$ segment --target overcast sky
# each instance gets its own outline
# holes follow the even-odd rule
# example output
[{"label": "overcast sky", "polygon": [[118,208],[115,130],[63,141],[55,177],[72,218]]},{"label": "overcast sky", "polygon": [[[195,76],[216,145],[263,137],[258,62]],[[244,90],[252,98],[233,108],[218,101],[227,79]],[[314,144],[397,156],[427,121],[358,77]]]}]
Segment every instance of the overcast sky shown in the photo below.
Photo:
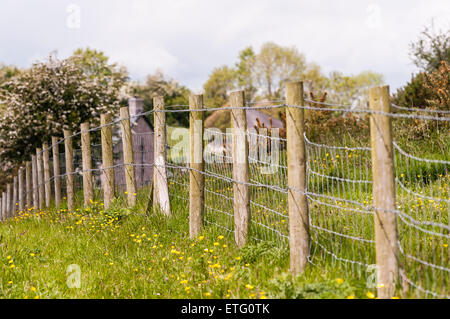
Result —
[{"label": "overcast sky", "polygon": [[305,55],[308,61],[315,62],[322,66],[324,73],[335,70],[350,74],[354,74],[366,70],[372,70],[383,74],[387,83],[396,88],[410,79],[410,74],[416,70],[408,56],[408,44],[417,38],[423,26],[434,20],[436,26],[442,29],[450,29],[450,0],[405,1],[323,0],[306,1],[300,0],[227,0],[223,1],[211,0],[80,0],[76,1],[54,0],[0,0],[0,63],[13,64],[24,67],[56,50],[59,57],[67,57],[75,48],[87,46],[102,50],[113,60],[126,66],[133,79],[141,80],[159,68],[193,90],[199,91],[213,68],[225,64],[233,64],[240,50],[251,44],[257,51],[263,42],[272,41],[282,45],[295,46]]}]

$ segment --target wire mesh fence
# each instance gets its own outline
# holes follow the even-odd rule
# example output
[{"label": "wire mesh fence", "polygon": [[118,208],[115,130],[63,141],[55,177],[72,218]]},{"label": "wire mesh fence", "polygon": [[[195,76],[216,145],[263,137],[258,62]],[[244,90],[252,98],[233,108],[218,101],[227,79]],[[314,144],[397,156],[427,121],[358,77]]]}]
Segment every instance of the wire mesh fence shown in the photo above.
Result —
[{"label": "wire mesh fence", "polygon": [[[341,267],[354,277],[368,278],[376,264],[374,212],[381,208],[373,206],[373,148],[369,145],[349,145],[344,138],[341,143],[323,143],[312,138],[307,130],[302,136],[305,147],[307,186],[305,193],[308,201],[309,223],[311,245],[308,260],[317,267],[331,261],[333,266]],[[403,293],[419,297],[449,298],[449,254],[450,224],[448,160],[423,158],[409,153],[399,146],[394,131],[394,172],[396,199],[396,209],[388,213],[396,214],[398,227],[399,268]],[[277,129],[262,126],[248,129],[246,135],[248,146],[248,170],[249,206],[251,213],[249,237],[256,241],[269,241],[283,247],[289,247],[290,231],[288,196],[288,139]],[[234,179],[232,143],[234,131],[209,128],[204,130],[203,150],[204,160],[204,224],[222,233],[231,234],[235,232],[234,208],[235,200],[235,186],[241,182]],[[176,213],[189,211],[190,172],[189,129],[181,127],[166,127],[166,151],[164,165],[166,172],[171,211]],[[152,111],[131,118],[133,154],[133,166],[137,201],[148,208],[153,199],[155,134],[151,125],[140,127],[137,121],[157,111]],[[444,113],[432,112],[428,115],[418,114],[418,110],[399,107],[397,114],[306,100],[310,104],[298,106],[281,104],[277,101],[261,106],[250,104],[240,108],[249,111],[277,110],[283,113],[288,106],[318,112],[331,112],[335,118],[342,117],[349,112],[362,118],[376,114],[406,121],[412,120],[444,122],[444,134],[448,134],[448,118]],[[127,166],[124,162],[122,127],[118,119],[108,124],[112,127],[114,184],[115,195],[125,204]],[[101,126],[90,130],[91,138],[91,168],[94,193],[93,201],[103,201],[104,171],[111,168],[103,167],[102,148],[100,141]],[[83,164],[80,132],[71,136],[73,145],[74,183],[75,202],[80,206],[83,201]],[[67,195],[67,180],[66,157],[63,140],[58,142],[60,175],[50,177],[51,182],[60,178],[63,205]],[[177,106],[159,112],[190,112]],[[203,109],[210,112],[217,110],[231,112],[233,107]],[[50,172],[53,172],[53,154],[50,158]],[[448,158],[448,150],[444,150],[441,158]],[[29,197],[29,187],[23,194],[24,198]],[[8,209],[2,199],[2,212]],[[360,133],[369,136],[369,131]]]}]

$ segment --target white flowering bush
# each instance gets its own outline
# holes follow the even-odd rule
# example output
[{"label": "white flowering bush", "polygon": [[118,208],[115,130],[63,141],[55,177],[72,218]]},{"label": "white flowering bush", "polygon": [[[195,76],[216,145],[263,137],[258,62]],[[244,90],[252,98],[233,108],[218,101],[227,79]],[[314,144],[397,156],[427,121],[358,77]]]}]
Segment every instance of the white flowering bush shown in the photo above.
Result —
[{"label": "white flowering bush", "polygon": [[107,65],[107,58],[101,53],[89,49],[85,51],[77,50],[73,56],[61,60],[52,55],[45,61],[35,63],[30,69],[26,70],[7,82],[2,84],[0,88],[0,101],[3,110],[0,115],[0,159],[4,170],[30,159],[31,154],[46,141],[50,142],[51,136],[63,136],[63,129],[69,129],[75,132],[80,130],[80,123],[87,121],[98,125],[100,113],[116,112],[120,105],[119,93],[126,80],[126,72],[115,65]]}]

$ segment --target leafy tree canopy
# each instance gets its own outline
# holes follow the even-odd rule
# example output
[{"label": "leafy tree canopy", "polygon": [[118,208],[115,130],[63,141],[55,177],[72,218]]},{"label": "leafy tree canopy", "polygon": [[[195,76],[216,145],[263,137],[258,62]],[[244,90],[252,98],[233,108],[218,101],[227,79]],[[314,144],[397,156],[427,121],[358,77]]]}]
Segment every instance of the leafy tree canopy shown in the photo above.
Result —
[{"label": "leafy tree canopy", "polygon": [[417,41],[410,44],[410,55],[414,64],[424,71],[431,72],[439,68],[442,60],[450,64],[450,30],[442,31],[436,31],[433,25],[429,26],[425,26]]},{"label": "leafy tree canopy", "polygon": [[384,79],[380,74],[368,71],[355,75],[345,75],[339,72],[331,72],[329,76],[324,75],[319,65],[307,62],[304,55],[300,53],[296,47],[286,47],[278,45],[271,41],[262,45],[260,52],[256,53],[250,46],[240,52],[234,67],[224,66],[214,69],[209,78],[204,85],[205,97],[208,106],[222,106],[228,99],[228,92],[237,88],[245,91],[247,99],[251,100],[272,99],[279,99],[284,97],[284,90],[286,81],[303,80],[306,90],[317,92],[326,91],[333,102],[345,104],[367,103],[367,87],[382,84]]},{"label": "leafy tree canopy", "polygon": [[[137,96],[143,99],[145,111],[153,110],[153,98],[157,96],[163,96],[165,101],[166,105],[176,106],[172,108],[182,108],[189,103],[189,96],[190,92],[186,87],[181,85],[175,80],[171,78],[167,78],[161,70],[158,70],[153,74],[148,75],[144,84],[135,83],[131,84],[129,91],[132,96]],[[189,118],[188,113],[182,112],[176,113],[166,113],[166,121],[168,125],[175,125],[188,126],[189,122]],[[153,124],[153,117],[150,115],[149,119]]]}]

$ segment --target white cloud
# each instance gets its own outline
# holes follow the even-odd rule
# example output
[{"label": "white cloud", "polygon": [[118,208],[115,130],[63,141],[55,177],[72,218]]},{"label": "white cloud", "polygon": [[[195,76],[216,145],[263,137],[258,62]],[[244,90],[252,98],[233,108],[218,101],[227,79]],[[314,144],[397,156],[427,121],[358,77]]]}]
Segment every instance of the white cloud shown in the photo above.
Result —
[{"label": "white cloud", "polygon": [[[450,4],[449,0],[420,1],[356,0],[338,1],[328,0],[310,1],[230,0],[226,1],[190,0],[153,1],[143,0],[96,0],[66,0],[57,2],[50,0],[2,0],[2,6],[0,62],[28,66],[32,60],[39,59],[56,49],[63,56],[69,55],[75,48],[88,46],[102,50],[114,60],[127,66],[132,76],[139,79],[159,68],[189,87],[198,90],[214,67],[234,63],[239,51],[250,44],[257,49],[265,41],[274,41],[283,45],[296,45],[309,61],[318,63],[327,72],[337,70],[346,73],[356,73],[369,69],[383,73],[388,83],[395,88],[407,81],[415,69],[408,56],[408,44],[416,39],[422,27],[434,17],[438,26],[449,28]],[[71,3],[80,6],[80,28],[71,29],[67,27],[67,8]]]}]

